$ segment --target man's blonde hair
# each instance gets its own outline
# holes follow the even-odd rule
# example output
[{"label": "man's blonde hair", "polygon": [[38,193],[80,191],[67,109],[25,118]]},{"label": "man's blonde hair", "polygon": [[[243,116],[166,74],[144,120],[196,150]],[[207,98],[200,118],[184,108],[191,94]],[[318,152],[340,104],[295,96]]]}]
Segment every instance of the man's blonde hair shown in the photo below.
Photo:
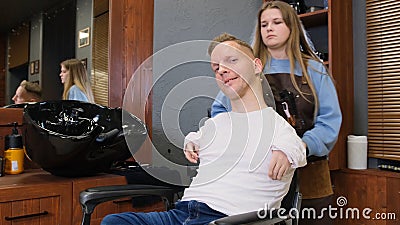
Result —
[{"label": "man's blonde hair", "polygon": [[40,99],[41,101],[42,92],[41,87],[37,83],[26,81],[28,80],[23,80],[19,85],[25,89],[27,94],[33,97],[39,101]]},{"label": "man's blonde hair", "polygon": [[221,43],[229,41],[232,41],[244,47],[250,51],[253,56],[254,56],[254,53],[252,48],[249,44],[244,41],[239,39],[232,35],[227,33],[223,33],[214,38],[208,48],[208,53],[210,56],[216,46]]}]

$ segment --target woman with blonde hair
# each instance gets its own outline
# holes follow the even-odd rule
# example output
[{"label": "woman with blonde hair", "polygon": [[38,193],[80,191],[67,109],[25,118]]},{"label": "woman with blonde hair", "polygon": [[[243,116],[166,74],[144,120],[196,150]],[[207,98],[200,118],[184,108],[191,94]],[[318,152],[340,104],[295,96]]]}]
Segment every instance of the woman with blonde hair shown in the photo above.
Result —
[{"label": "woman with blonde hair", "polygon": [[60,75],[61,81],[64,85],[64,90],[62,98],[64,100],[76,100],[94,103],[94,98],[89,79],[87,75],[85,66],[81,62],[80,60],[76,59],[69,59],[64,61],[60,63],[61,71]]}]

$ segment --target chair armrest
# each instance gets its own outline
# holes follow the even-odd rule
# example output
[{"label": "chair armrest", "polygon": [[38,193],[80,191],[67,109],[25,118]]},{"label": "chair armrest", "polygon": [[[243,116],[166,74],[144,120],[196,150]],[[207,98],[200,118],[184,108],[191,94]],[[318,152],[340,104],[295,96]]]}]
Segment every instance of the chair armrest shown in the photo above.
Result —
[{"label": "chair armrest", "polygon": [[167,198],[168,200],[173,199],[174,194],[184,189],[183,188],[179,188],[163,186],[149,185],[139,185],[134,184],[130,185],[122,185],[106,186],[102,186],[91,188],[85,190],[80,193],[80,203],[84,211],[84,213],[91,214],[96,206],[101,203],[109,201],[126,197],[149,196],[159,196],[163,198]]},{"label": "chair armrest", "polygon": [[[209,225],[233,225],[246,224],[251,223],[252,225],[261,224],[265,225],[278,223],[279,222],[284,221],[288,218],[287,217],[283,215],[278,216],[276,209],[274,212],[273,210],[271,215],[267,210],[267,215],[258,215],[261,214],[257,211],[254,211],[246,213],[228,216],[211,222]],[[266,211],[262,211],[263,213]]]}]

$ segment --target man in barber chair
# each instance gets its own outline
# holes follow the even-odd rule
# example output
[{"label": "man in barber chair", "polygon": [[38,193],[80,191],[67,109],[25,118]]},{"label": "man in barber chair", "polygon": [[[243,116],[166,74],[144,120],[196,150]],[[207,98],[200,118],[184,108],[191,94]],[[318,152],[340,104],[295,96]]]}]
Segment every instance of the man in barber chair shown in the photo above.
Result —
[{"label": "man in barber chair", "polygon": [[184,192],[183,198],[175,204],[175,208],[166,212],[135,213],[131,212],[108,215],[102,221],[101,225],[121,225],[144,224],[148,225],[173,224],[207,224],[212,221],[226,216],[264,209],[279,208],[283,198],[287,193],[296,167],[300,167],[306,165],[306,150],[301,140],[291,126],[270,107],[264,103],[261,81],[262,65],[260,59],[254,57],[251,47],[246,43],[228,34],[222,34],[213,40],[209,47],[209,53],[211,57],[211,67],[214,72],[219,87],[230,99],[233,111],[220,114],[206,121],[199,131],[190,133],[185,137],[185,155],[188,160],[195,163],[199,160],[199,169],[191,184]]},{"label": "man in barber chair", "polygon": [[31,102],[37,102],[41,101],[41,97],[42,93],[40,86],[37,84],[24,80],[20,83],[19,87],[16,90],[15,94],[12,99],[13,100],[15,104],[21,104]]}]

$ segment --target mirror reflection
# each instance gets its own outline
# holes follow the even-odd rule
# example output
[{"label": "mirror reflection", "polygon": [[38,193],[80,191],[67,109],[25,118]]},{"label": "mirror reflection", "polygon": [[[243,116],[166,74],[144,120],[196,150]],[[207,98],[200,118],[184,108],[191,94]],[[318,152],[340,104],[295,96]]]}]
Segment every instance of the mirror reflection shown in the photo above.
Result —
[{"label": "mirror reflection", "polygon": [[[42,89],[42,100],[62,100],[63,86],[60,77],[60,63],[68,59],[77,59],[84,63],[94,91],[95,103],[108,106],[108,20],[109,0],[51,0],[31,1],[15,0],[2,7],[4,11],[12,11],[13,15],[5,13],[5,19],[0,22],[0,83],[2,87],[0,93],[0,106],[16,103],[12,99],[23,80],[38,84]],[[17,4],[33,4],[29,11],[18,10]]]}]

